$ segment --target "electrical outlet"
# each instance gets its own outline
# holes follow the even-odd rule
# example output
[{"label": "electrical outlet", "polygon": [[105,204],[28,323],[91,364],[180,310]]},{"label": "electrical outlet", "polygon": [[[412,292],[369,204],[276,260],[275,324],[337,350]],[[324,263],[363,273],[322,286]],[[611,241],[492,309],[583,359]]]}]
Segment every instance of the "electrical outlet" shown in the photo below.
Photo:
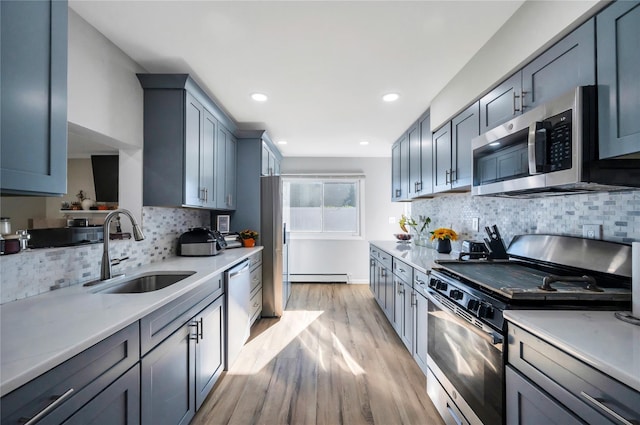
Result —
[{"label": "electrical outlet", "polygon": [[472,229],[473,231],[478,232],[479,230],[479,217],[475,217],[473,218],[472,219]]},{"label": "electrical outlet", "polygon": [[388,221],[390,225],[391,224],[396,224],[396,217],[389,217]]},{"label": "electrical outlet", "polygon": [[583,237],[585,238],[601,240],[602,238],[602,225],[600,224],[585,224],[582,229]]}]

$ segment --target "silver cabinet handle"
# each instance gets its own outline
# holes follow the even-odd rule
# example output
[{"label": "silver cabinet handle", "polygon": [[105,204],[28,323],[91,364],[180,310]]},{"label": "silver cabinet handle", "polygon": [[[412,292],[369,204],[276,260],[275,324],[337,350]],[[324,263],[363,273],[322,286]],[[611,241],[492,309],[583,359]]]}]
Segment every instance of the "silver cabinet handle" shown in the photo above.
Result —
[{"label": "silver cabinet handle", "polygon": [[229,273],[229,278],[232,278],[244,272],[249,269],[249,262],[247,261],[241,268],[233,271],[234,272]]},{"label": "silver cabinet handle", "polygon": [[449,178],[450,170],[446,170],[445,173],[445,184],[449,184],[450,183]]},{"label": "silver cabinet handle", "polygon": [[53,401],[42,410],[34,416],[30,418],[22,418],[18,421],[27,425],[32,425],[37,423],[56,408],[64,401],[71,396],[75,389],[71,388],[59,396],[52,396]]},{"label": "silver cabinet handle", "polygon": [[415,282],[418,284],[424,286],[425,284],[425,282],[417,278],[416,277]]},{"label": "silver cabinet handle", "polygon": [[199,335],[200,339],[204,339],[204,335],[203,330],[204,326],[203,325],[203,319],[204,318],[200,317],[199,322]]},{"label": "silver cabinet handle", "polygon": [[398,267],[398,270],[402,273],[406,273],[406,271],[402,268]]},{"label": "silver cabinet handle", "polygon": [[521,112],[521,109],[518,109],[516,105],[516,99],[520,99],[520,97],[514,90],[513,95],[513,115],[516,115],[516,112]]},{"label": "silver cabinet handle", "polygon": [[401,195],[401,191],[400,189],[396,189],[395,192],[395,197],[400,197]]},{"label": "silver cabinet handle", "polygon": [[188,327],[193,328],[191,327],[195,327],[196,329],[195,336],[190,334],[189,337],[189,339],[197,341],[196,342],[197,345],[199,342],[200,333],[199,329],[200,327],[200,322],[194,320],[194,321],[188,323]]},{"label": "silver cabinet handle", "polygon": [[521,111],[524,112],[524,110],[527,106],[525,104],[525,97],[528,92],[526,91],[521,91]]},{"label": "silver cabinet handle", "polygon": [[259,303],[257,302],[255,302],[253,306],[254,308],[258,308],[259,307]]},{"label": "silver cabinet handle", "polygon": [[454,183],[452,182],[457,181],[457,178],[455,177],[456,173],[456,170],[451,169],[450,172],[450,183]]},{"label": "silver cabinet handle", "polygon": [[623,417],[619,414],[607,406],[599,400],[583,391],[582,390],[581,396],[587,400],[593,405],[610,416],[619,422],[625,425],[636,425],[639,423],[636,421],[630,421]]}]

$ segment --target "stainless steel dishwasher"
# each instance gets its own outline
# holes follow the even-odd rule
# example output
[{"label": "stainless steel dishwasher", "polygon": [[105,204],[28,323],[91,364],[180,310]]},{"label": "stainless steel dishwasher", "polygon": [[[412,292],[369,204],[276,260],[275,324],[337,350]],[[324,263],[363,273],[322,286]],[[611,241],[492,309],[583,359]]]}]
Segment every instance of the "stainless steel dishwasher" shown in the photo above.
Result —
[{"label": "stainless steel dishwasher", "polygon": [[231,365],[235,362],[242,347],[249,337],[250,331],[250,280],[249,261],[246,260],[241,263],[226,271],[225,274],[225,290],[227,303],[227,307],[226,311],[227,315],[226,349],[227,359],[225,370],[229,369]]}]

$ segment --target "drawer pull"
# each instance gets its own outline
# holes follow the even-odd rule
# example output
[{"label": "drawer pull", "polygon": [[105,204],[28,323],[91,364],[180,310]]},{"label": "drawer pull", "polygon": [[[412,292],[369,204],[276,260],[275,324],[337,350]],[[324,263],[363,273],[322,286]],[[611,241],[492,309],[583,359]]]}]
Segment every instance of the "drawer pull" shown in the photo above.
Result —
[{"label": "drawer pull", "polygon": [[258,308],[259,307],[259,303],[257,302],[255,302],[253,306],[254,308]]},{"label": "drawer pull", "polygon": [[74,391],[73,387],[66,391],[66,392],[59,396],[52,396],[53,401],[37,414],[30,418],[21,418],[18,422],[23,423],[26,425],[32,425],[37,423],[56,408],[69,397]]},{"label": "drawer pull", "polygon": [[200,334],[200,322],[196,321],[193,321],[188,324],[189,327],[195,327],[196,329],[196,331],[195,336],[190,334],[189,337],[189,339],[195,340],[197,345],[198,342],[199,344]]},{"label": "drawer pull", "polygon": [[583,391],[582,391],[580,395],[591,403],[591,404],[607,414],[622,424],[627,425],[636,425],[639,424],[635,421],[630,421],[626,419],[616,412],[604,404],[599,400]]},{"label": "drawer pull", "polygon": [[406,273],[406,271],[402,268],[399,267],[398,270],[402,273]]}]

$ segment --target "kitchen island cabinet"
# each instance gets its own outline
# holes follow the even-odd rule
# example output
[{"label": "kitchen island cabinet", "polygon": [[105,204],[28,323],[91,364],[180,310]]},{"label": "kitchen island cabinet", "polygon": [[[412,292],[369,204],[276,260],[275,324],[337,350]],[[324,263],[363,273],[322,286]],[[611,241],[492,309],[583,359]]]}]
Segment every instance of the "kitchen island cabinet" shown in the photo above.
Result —
[{"label": "kitchen island cabinet", "polygon": [[640,84],[637,79],[640,65],[640,1],[619,1],[613,3],[596,16],[597,28],[597,67],[598,89],[599,139],[600,158],[610,158],[640,152]]},{"label": "kitchen island cabinet", "polygon": [[0,80],[2,91],[0,111],[0,159],[0,188],[2,194],[12,194],[40,196],[65,194],[67,190],[67,70],[68,7],[67,1],[0,1],[0,25],[2,32],[0,56],[2,65]]}]

